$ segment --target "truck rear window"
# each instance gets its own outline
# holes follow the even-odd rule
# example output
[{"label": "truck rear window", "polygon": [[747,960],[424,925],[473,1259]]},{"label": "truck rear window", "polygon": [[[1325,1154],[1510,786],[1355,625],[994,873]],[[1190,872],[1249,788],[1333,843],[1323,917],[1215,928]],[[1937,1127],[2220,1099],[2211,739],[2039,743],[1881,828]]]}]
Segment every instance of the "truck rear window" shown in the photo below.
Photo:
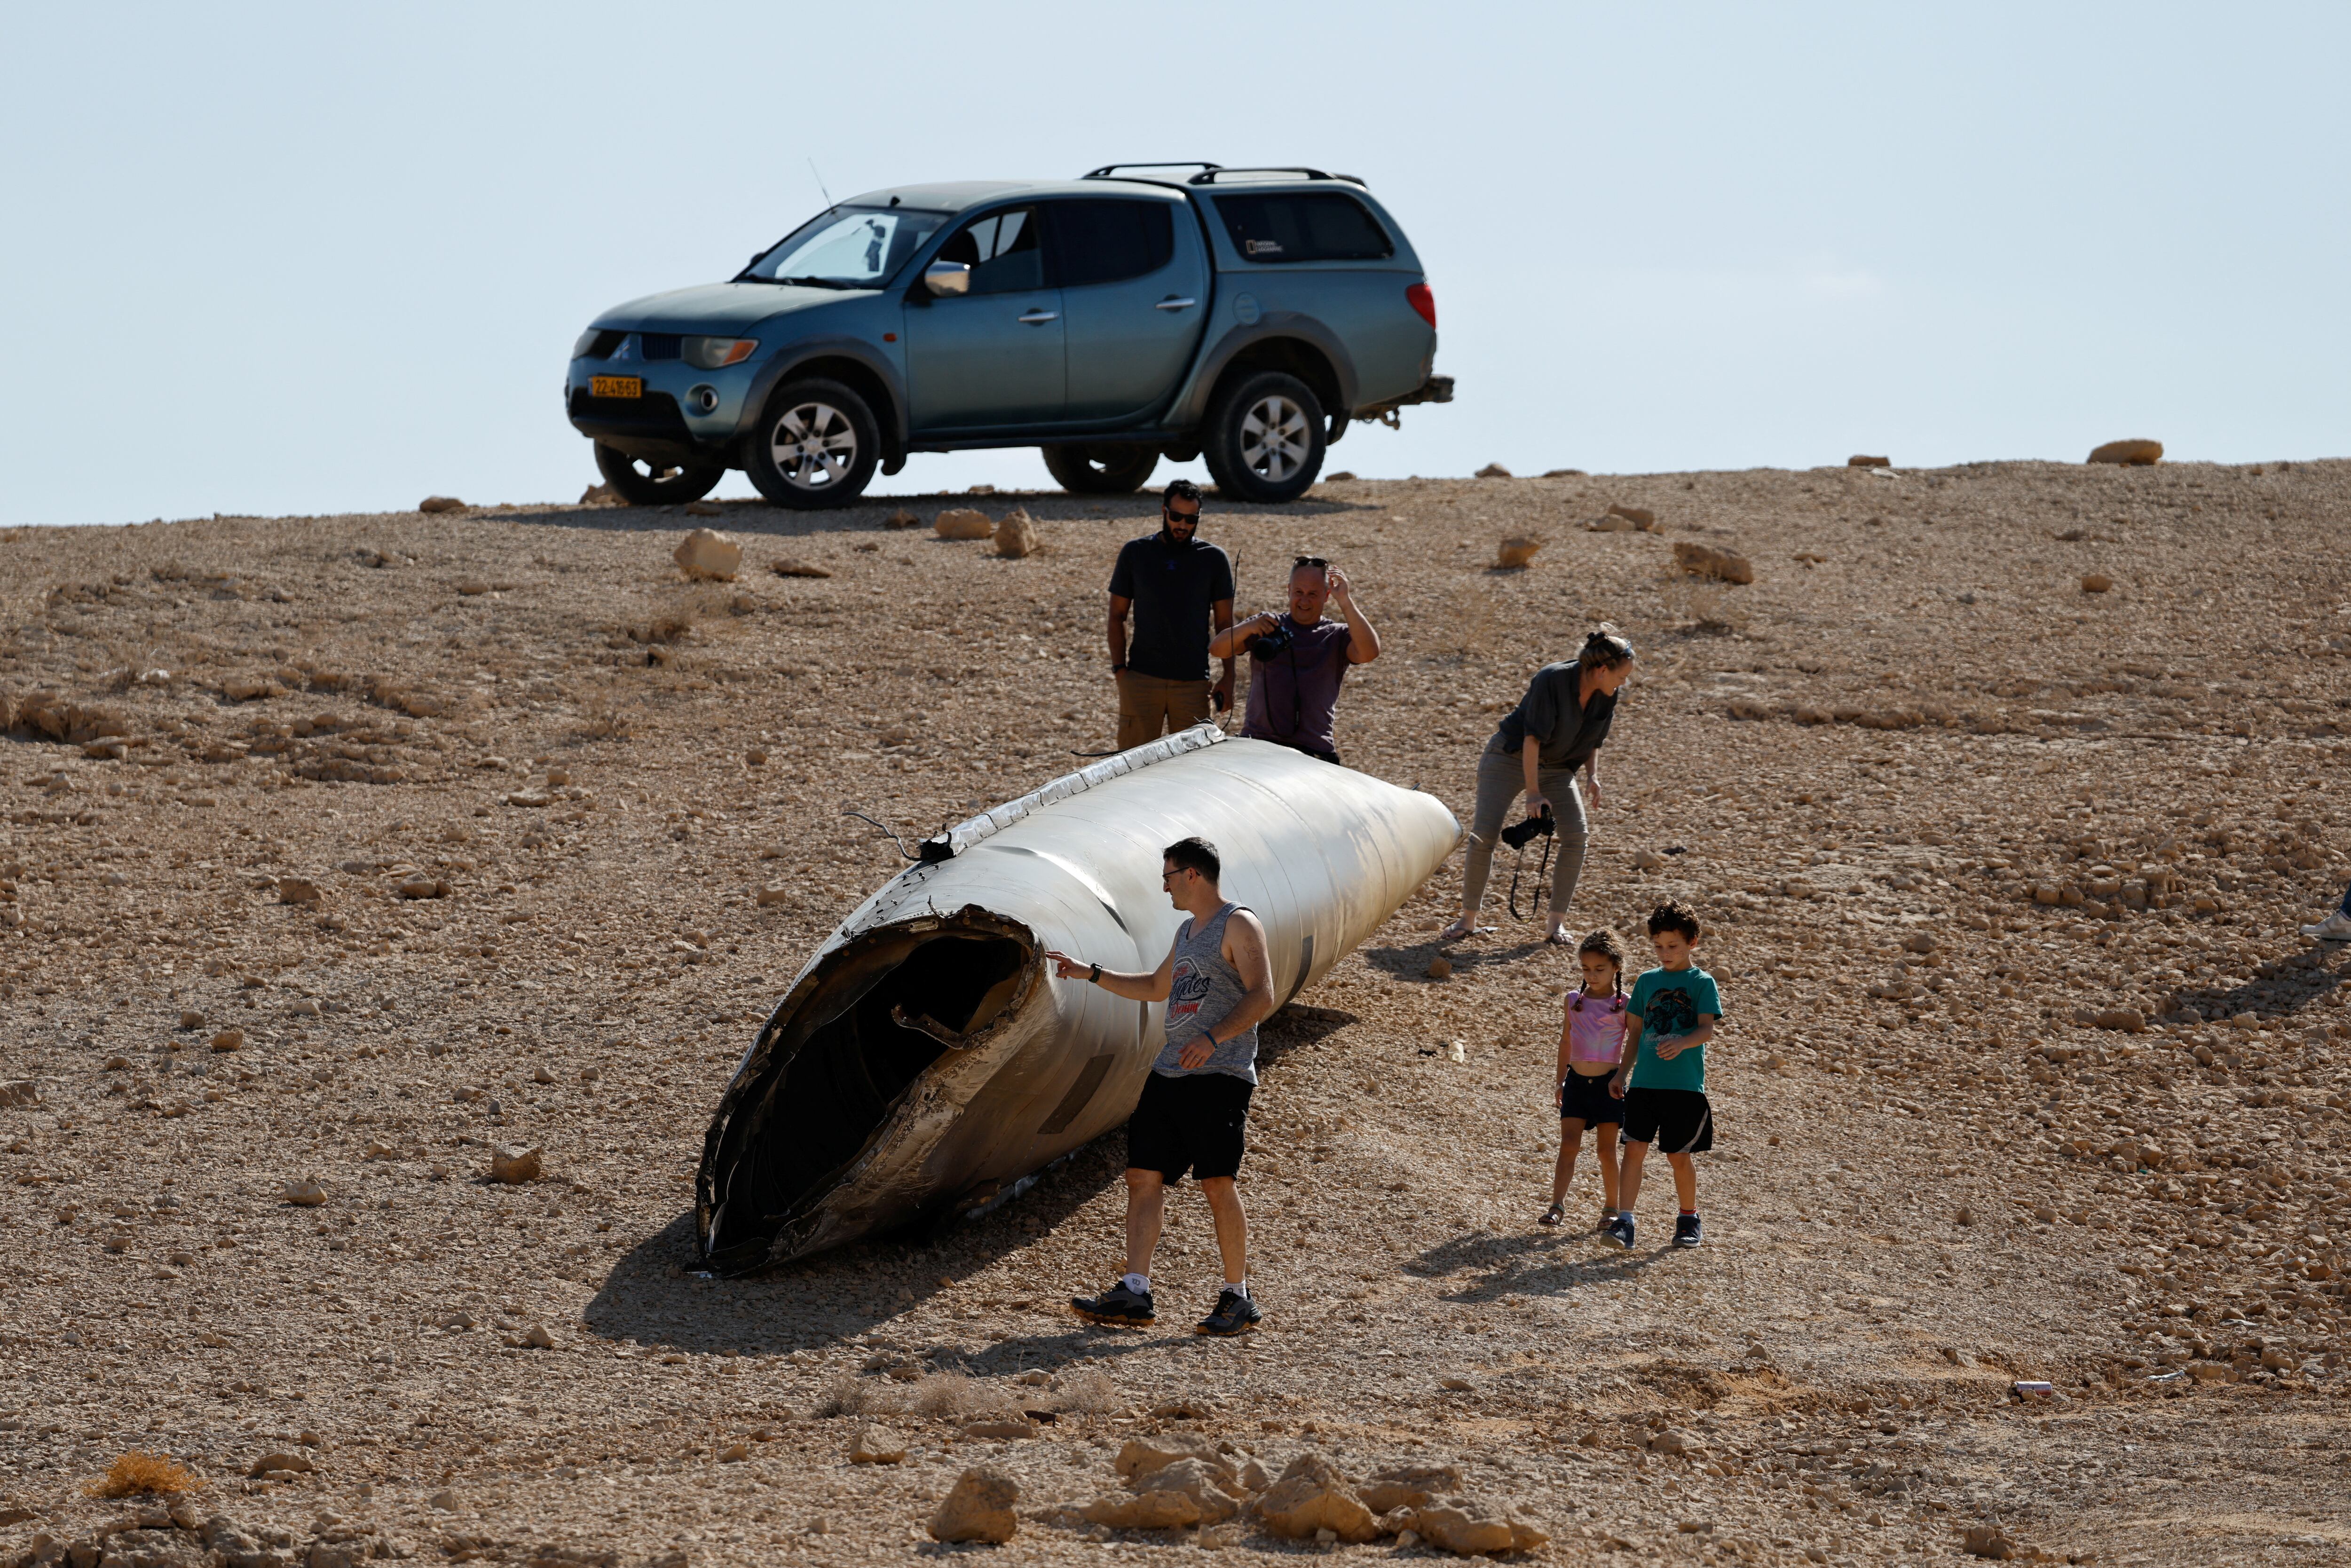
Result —
[{"label": "truck rear window", "polygon": [[1079,199],[1054,202],[1050,208],[1059,256],[1059,284],[1071,287],[1113,282],[1148,275],[1168,265],[1174,255],[1172,208],[1168,203],[1115,199]]},{"label": "truck rear window", "polygon": [[1374,215],[1352,197],[1334,193],[1292,193],[1242,195],[1220,194],[1215,198],[1235,248],[1245,260],[1260,263],[1384,259],[1394,255],[1394,246]]}]

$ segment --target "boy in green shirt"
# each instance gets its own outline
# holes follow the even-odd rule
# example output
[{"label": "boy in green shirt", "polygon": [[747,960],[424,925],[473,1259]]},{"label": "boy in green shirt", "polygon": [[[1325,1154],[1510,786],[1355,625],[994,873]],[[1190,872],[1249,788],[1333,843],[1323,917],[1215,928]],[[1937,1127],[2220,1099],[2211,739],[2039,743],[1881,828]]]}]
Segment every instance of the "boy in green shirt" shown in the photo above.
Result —
[{"label": "boy in green shirt", "polygon": [[1693,910],[1671,899],[1655,909],[1646,925],[1662,967],[1645,971],[1635,983],[1627,1006],[1624,1054],[1610,1088],[1625,1100],[1620,1211],[1604,1233],[1626,1249],[1635,1242],[1634,1213],[1649,1145],[1662,1137],[1680,1204],[1674,1245],[1697,1248],[1702,1241],[1693,1155],[1711,1149],[1713,1124],[1705,1088],[1705,1046],[1712,1038],[1722,1009],[1715,979],[1692,961],[1701,928]]}]

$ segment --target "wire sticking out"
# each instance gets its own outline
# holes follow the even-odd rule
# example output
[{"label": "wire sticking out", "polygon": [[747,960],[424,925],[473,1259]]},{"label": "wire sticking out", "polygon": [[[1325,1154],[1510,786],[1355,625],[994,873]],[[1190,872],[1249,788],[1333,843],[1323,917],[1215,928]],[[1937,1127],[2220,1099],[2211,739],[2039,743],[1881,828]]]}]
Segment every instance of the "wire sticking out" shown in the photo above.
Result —
[{"label": "wire sticking out", "polygon": [[855,818],[868,822],[891,840],[904,860],[915,861],[921,858],[916,852],[908,851],[900,836],[886,824],[860,810],[845,810],[841,814],[845,817]]}]

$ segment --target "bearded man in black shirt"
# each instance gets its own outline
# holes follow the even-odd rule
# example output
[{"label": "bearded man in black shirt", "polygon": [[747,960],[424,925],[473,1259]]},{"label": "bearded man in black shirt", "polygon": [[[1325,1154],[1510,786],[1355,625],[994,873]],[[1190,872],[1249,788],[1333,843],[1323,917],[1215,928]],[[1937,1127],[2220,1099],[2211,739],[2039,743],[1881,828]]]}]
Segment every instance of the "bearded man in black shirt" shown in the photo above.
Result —
[{"label": "bearded man in black shirt", "polygon": [[[1169,485],[1163,497],[1162,528],[1122,547],[1109,587],[1108,651],[1119,697],[1118,748],[1123,750],[1203,722],[1230,706],[1235,677],[1234,659],[1223,659],[1221,678],[1210,685],[1208,640],[1233,623],[1234,577],[1227,552],[1197,538],[1202,495],[1196,483],[1179,478]],[[1126,620],[1132,609],[1134,623],[1131,644]]]}]

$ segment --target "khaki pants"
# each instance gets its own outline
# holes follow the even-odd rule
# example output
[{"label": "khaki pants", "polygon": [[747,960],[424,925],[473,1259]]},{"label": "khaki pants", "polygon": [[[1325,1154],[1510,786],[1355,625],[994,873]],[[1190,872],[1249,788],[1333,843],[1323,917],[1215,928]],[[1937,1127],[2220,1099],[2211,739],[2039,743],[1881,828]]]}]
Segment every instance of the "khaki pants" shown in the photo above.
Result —
[{"label": "khaki pants", "polygon": [[1208,720],[1212,710],[1212,684],[1207,680],[1182,681],[1154,677],[1128,669],[1116,674],[1119,700],[1118,749],[1124,750],[1144,744],[1165,733],[1180,731]]}]

